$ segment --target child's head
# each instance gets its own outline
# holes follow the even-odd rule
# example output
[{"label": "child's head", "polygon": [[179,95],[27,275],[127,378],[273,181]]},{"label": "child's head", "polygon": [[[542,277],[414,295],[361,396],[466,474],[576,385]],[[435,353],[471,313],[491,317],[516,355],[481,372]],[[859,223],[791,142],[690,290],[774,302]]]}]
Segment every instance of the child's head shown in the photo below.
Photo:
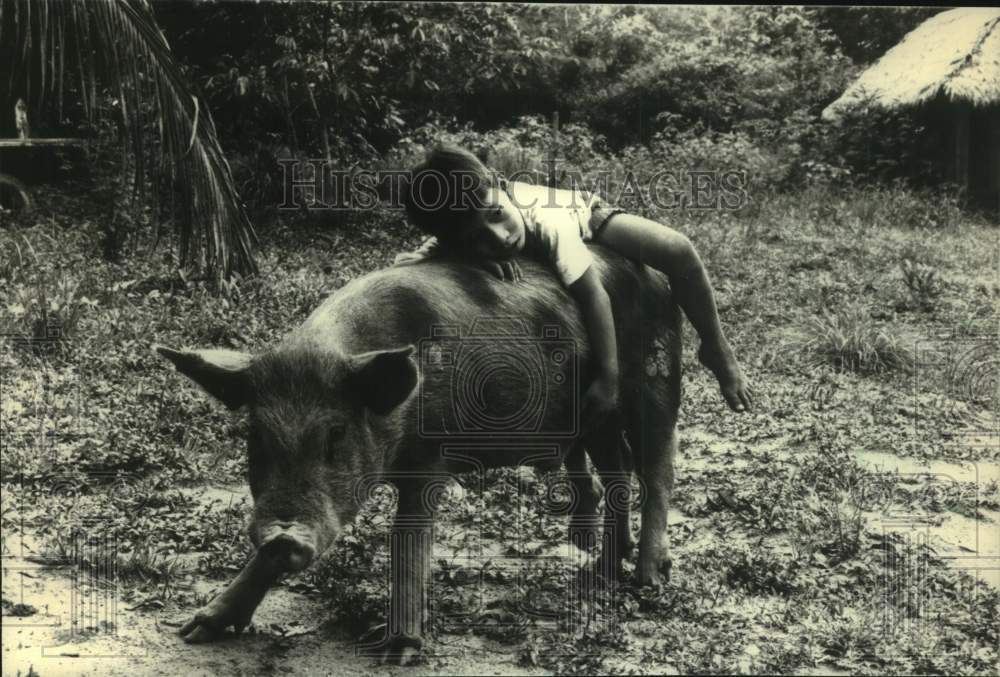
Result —
[{"label": "child's head", "polygon": [[425,232],[433,235],[443,242],[488,258],[501,259],[509,257],[523,246],[523,221],[500,186],[498,178],[472,153],[457,147],[439,146],[428,153],[426,160],[412,170],[409,182],[404,189],[404,197],[407,214],[412,223]]}]

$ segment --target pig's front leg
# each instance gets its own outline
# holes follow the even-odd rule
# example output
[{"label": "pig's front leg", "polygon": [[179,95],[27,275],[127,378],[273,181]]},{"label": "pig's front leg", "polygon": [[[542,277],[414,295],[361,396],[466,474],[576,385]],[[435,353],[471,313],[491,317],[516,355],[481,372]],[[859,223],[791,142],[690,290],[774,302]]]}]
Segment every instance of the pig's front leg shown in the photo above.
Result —
[{"label": "pig's front leg", "polygon": [[282,574],[283,570],[273,558],[265,557],[258,549],[253,555],[239,575],[218,595],[210,602],[196,613],[197,614],[178,631],[186,643],[210,642],[219,639],[230,626],[237,633],[241,632],[249,623],[254,612],[270,587]]},{"label": "pig's front leg", "polygon": [[374,645],[365,647],[365,654],[377,656],[383,663],[407,664],[419,656],[422,647],[427,610],[427,588],[431,571],[431,561],[433,542],[433,521],[439,492],[431,485],[435,480],[398,482],[398,507],[390,540],[391,594],[389,615],[385,636]]}]

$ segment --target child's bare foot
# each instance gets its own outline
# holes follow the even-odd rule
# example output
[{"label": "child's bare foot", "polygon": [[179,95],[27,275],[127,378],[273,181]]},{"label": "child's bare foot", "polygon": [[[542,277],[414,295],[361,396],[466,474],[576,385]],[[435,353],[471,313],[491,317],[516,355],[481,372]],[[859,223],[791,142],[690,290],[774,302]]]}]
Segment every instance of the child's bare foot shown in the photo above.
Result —
[{"label": "child's bare foot", "polygon": [[750,411],[753,405],[752,392],[748,382],[731,350],[727,347],[709,346],[703,343],[698,352],[698,358],[717,378],[724,398],[731,409],[738,412]]}]

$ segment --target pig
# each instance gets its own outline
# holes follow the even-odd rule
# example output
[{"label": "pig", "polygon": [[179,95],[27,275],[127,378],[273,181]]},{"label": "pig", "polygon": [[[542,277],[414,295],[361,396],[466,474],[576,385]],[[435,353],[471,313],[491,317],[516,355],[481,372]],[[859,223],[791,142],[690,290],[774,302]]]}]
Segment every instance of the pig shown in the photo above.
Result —
[{"label": "pig", "polygon": [[[419,654],[423,641],[435,506],[442,486],[456,473],[502,466],[530,465],[547,470],[565,464],[579,498],[569,521],[571,539],[593,543],[600,486],[587,474],[585,453],[589,455],[607,493],[603,543],[598,568],[615,578],[632,544],[628,527],[629,472],[636,472],[644,490],[636,576],[639,584],[662,585],[669,575],[667,508],[672,487],[680,388],[680,317],[665,276],[597,245],[589,245],[613,307],[619,349],[621,415],[594,427],[579,419],[578,404],[592,376],[586,331],[575,303],[551,272],[537,261],[521,259],[522,282],[500,282],[476,266],[456,261],[432,261],[376,271],[356,279],[334,293],[276,347],[256,356],[228,350],[178,350],[155,345],[157,352],[231,410],[247,408],[249,482],[254,505],[248,532],[256,550],[240,574],[179,630],[186,642],[205,642],[245,627],[268,589],[282,574],[304,570],[334,542],[378,482],[390,482],[399,494],[391,540],[391,600],[386,635],[367,651],[385,661],[404,664]],[[632,448],[624,454],[622,430]],[[458,363],[479,365],[459,372]]]}]

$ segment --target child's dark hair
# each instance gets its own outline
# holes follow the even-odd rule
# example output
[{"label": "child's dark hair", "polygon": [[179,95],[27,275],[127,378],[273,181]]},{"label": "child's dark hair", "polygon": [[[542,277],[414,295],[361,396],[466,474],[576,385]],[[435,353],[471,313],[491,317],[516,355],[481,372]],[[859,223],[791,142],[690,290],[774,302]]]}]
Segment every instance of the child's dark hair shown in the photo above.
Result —
[{"label": "child's dark hair", "polygon": [[495,182],[494,176],[478,158],[469,151],[454,146],[438,146],[430,151],[423,162],[413,169],[403,187],[404,204],[408,218],[419,229],[442,240],[452,239],[459,234],[470,213],[483,204],[488,190]]}]

